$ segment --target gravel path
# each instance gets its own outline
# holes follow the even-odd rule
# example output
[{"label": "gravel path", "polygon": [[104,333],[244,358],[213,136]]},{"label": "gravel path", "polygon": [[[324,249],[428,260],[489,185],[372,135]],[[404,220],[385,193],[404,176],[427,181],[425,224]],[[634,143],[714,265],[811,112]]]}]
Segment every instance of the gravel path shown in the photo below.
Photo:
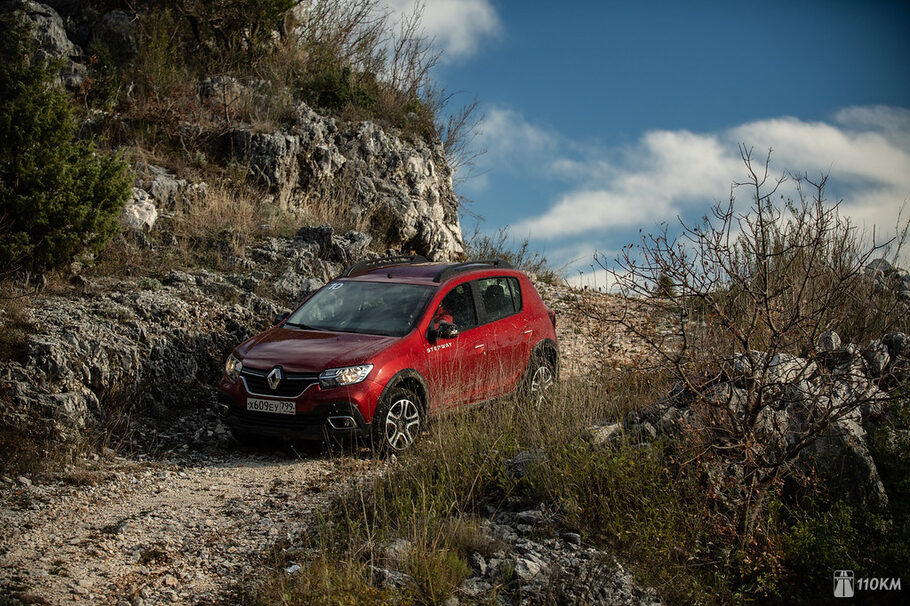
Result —
[{"label": "gravel path", "polygon": [[150,463],[114,456],[90,462],[89,468],[62,474],[43,483],[22,478],[4,478],[0,494],[0,594],[9,593],[27,601],[52,604],[132,604],[208,603],[230,600],[239,582],[263,564],[261,559],[270,547],[319,524],[316,512],[325,507],[331,495],[350,487],[352,483],[382,472],[387,463],[364,457],[297,456],[293,451],[236,451],[196,453]]}]

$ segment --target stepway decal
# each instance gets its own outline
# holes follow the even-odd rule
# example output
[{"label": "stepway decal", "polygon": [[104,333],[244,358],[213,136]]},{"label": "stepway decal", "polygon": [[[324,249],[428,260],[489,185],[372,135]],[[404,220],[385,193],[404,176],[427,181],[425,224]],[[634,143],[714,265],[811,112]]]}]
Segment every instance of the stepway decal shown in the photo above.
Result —
[{"label": "stepway decal", "polygon": [[431,353],[446,348],[450,347],[454,344],[451,342],[445,343],[426,348],[426,353]]}]

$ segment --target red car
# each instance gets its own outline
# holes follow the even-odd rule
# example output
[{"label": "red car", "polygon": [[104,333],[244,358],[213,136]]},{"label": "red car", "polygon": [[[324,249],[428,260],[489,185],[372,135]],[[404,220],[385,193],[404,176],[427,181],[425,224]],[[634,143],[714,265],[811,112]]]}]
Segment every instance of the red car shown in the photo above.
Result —
[{"label": "red car", "polygon": [[526,275],[497,260],[450,264],[430,263],[420,256],[386,258],[352,265],[271,328],[239,345],[227,359],[220,385],[219,411],[236,436],[266,435],[287,439],[322,439],[329,436],[351,435],[369,438],[377,450],[402,451],[413,444],[429,415],[455,407],[477,403],[522,389],[538,405],[558,375],[559,361],[554,312],[547,308]]}]

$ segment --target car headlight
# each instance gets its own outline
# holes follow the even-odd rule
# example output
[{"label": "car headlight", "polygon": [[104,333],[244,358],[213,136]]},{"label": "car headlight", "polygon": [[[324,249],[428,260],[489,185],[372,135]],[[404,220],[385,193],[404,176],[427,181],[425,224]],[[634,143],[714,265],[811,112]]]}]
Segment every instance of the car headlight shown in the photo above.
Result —
[{"label": "car headlight", "polygon": [[232,352],[227,359],[225,365],[225,373],[232,381],[236,381],[239,376],[243,366],[241,361]]},{"label": "car headlight", "polygon": [[373,364],[361,365],[341,368],[329,369],[322,372],[319,376],[320,384],[322,388],[329,388],[359,383],[365,379],[373,368]]}]

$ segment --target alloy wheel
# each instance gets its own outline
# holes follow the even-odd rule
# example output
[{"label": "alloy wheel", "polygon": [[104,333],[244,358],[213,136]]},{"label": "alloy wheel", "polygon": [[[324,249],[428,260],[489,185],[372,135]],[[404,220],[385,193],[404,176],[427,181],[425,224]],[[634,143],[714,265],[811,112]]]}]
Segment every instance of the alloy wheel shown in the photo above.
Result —
[{"label": "alloy wheel", "polygon": [[530,398],[534,405],[538,407],[542,405],[546,400],[546,396],[548,391],[552,386],[554,382],[554,376],[552,371],[549,366],[544,364],[540,366],[535,370],[531,380],[530,391]]},{"label": "alloy wheel", "polygon": [[405,450],[413,444],[417,437],[420,429],[420,412],[415,402],[407,398],[400,398],[392,404],[385,418],[385,435],[388,446],[397,451]]}]

